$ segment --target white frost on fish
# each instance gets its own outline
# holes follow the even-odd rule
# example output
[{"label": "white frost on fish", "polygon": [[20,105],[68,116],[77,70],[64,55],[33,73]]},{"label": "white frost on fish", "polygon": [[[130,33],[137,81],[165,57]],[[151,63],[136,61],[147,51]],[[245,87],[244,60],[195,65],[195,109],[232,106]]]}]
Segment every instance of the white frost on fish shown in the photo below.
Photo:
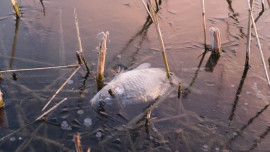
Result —
[{"label": "white frost on fish", "polygon": [[[178,79],[174,75],[168,80],[165,70],[158,68],[150,68],[150,63],[145,63],[132,70],[118,74],[111,82],[110,82],[104,87],[90,100],[91,106],[96,107],[100,104],[100,102],[104,103],[108,105],[113,105],[111,98],[115,98],[125,107],[126,105],[145,102],[155,101],[159,97],[165,95],[174,84],[178,84]],[[109,90],[113,90],[113,96],[109,94]]]}]

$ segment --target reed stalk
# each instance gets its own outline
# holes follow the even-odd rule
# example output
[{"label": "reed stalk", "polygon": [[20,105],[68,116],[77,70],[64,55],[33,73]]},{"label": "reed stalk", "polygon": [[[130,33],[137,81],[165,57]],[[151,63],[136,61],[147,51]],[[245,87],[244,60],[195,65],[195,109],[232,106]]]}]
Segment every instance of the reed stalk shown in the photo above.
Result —
[{"label": "reed stalk", "polygon": [[67,68],[72,68],[80,66],[78,65],[69,65],[65,66],[58,66],[50,67],[36,68],[23,69],[19,69],[11,70],[0,71],[0,73],[4,73],[19,72],[29,71],[44,70],[54,69]]},{"label": "reed stalk", "polygon": [[44,116],[48,115],[49,113],[55,109],[60,105],[68,99],[66,98],[65,98],[62,100],[54,106],[47,111],[42,114],[42,115],[37,118],[36,119],[35,121],[41,120]]},{"label": "reed stalk", "polygon": [[83,152],[83,148],[82,147],[80,138],[81,138],[79,133],[77,133],[74,135],[74,139],[76,150],[76,152]]},{"label": "reed stalk", "polygon": [[2,95],[4,94],[1,92],[1,89],[0,92],[0,108],[4,107],[5,103],[4,103]]},{"label": "reed stalk", "polygon": [[254,19],[252,9],[251,11],[250,0],[247,0],[249,14],[250,14],[251,19],[254,29],[257,42],[258,47],[259,49],[260,55],[264,70],[266,78],[268,85],[269,87],[270,85],[270,83],[268,73],[264,59],[264,55],[263,54],[261,45],[258,34],[256,26]]},{"label": "reed stalk", "polygon": [[219,54],[219,56],[222,52],[221,47],[220,32],[218,28],[216,27],[212,27],[209,29],[211,36],[211,40],[212,52],[216,54]]},{"label": "reed stalk", "polygon": [[205,10],[205,5],[204,0],[202,0],[202,13],[203,23],[204,37],[204,44],[205,46],[207,41],[206,34],[206,23]]},{"label": "reed stalk", "polygon": [[20,18],[21,16],[20,10],[19,7],[17,0],[11,0],[14,10],[16,14],[16,17]]},{"label": "reed stalk", "polygon": [[92,149],[88,148],[87,152],[91,152],[91,150]]},{"label": "reed stalk", "polygon": [[150,3],[148,3],[149,5],[149,10],[144,0],[142,0],[143,5],[144,5],[146,10],[154,23],[156,28],[156,30],[158,34],[160,43],[162,50],[163,59],[165,64],[167,75],[167,76],[169,79],[171,75],[169,67],[167,58],[166,53],[166,51],[164,43],[162,36],[162,35],[159,24],[156,13],[155,14],[154,7],[152,1],[152,0],[147,1]]},{"label": "reed stalk", "polygon": [[[250,66],[250,51],[251,35],[251,30],[252,26],[251,17],[250,13],[248,13],[248,29],[247,33],[248,37],[247,38],[246,53],[246,61],[245,66],[248,67]],[[249,4],[251,9],[251,12],[253,8],[253,4],[254,0],[251,0]]]},{"label": "reed stalk", "polygon": [[178,88],[178,98],[182,97],[181,96],[182,90],[182,85],[183,84],[179,83]]},{"label": "reed stalk", "polygon": [[5,111],[5,109],[0,107],[0,127],[8,127],[7,117]]},{"label": "reed stalk", "polygon": [[265,5],[264,0],[261,0],[262,8],[264,11],[265,6],[264,3]]},{"label": "reed stalk", "polygon": [[78,59],[78,64],[80,64],[81,66],[82,62],[82,58],[79,51],[76,51],[77,61]]},{"label": "reed stalk", "polygon": [[82,66],[78,66],[74,71],[69,77],[67,80],[66,78],[66,80],[62,85],[55,93],[51,98],[46,104],[43,108],[42,110],[43,112],[52,101],[59,93],[64,87],[68,82],[77,72],[81,67]]},{"label": "reed stalk", "polygon": [[74,15],[76,28],[78,43],[80,53],[83,53],[81,40],[79,28],[79,25],[77,16],[76,9],[74,9]]},{"label": "reed stalk", "polygon": [[84,57],[84,54],[82,48],[81,37],[80,36],[79,25],[77,16],[76,9],[74,9],[75,24],[76,26],[77,38],[78,40],[79,50],[81,57],[82,61],[83,61],[88,73],[90,73],[90,69]]},{"label": "reed stalk", "polygon": [[270,8],[270,0],[267,0],[269,6]]},{"label": "reed stalk", "polygon": [[107,46],[106,42],[107,44],[108,35],[109,37],[109,32],[107,31],[106,33],[102,32],[103,35],[102,42],[101,41],[98,47],[97,46],[98,57],[97,72],[97,80],[100,81],[104,81],[104,71],[106,56]]}]

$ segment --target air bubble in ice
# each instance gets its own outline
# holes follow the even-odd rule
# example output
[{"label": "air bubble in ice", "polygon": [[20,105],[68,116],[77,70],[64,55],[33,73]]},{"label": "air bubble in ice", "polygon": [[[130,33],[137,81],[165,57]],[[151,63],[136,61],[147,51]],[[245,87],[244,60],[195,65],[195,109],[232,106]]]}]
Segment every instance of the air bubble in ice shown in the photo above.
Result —
[{"label": "air bubble in ice", "polygon": [[80,109],[80,110],[77,111],[77,114],[81,115],[84,114],[84,111]]},{"label": "air bubble in ice", "polygon": [[13,142],[17,139],[13,136],[14,137],[10,137],[10,141]]},{"label": "air bubble in ice", "polygon": [[102,135],[102,133],[101,132],[97,132],[96,135],[97,138],[100,139]]},{"label": "air bubble in ice", "polygon": [[92,119],[90,118],[85,118],[84,121],[84,125],[88,127],[90,127],[92,124]]},{"label": "air bubble in ice", "polygon": [[63,121],[61,124],[61,128],[64,130],[72,130],[71,126],[68,125],[67,121]]},{"label": "air bubble in ice", "polygon": [[203,145],[202,148],[203,151],[208,151],[208,145]]}]

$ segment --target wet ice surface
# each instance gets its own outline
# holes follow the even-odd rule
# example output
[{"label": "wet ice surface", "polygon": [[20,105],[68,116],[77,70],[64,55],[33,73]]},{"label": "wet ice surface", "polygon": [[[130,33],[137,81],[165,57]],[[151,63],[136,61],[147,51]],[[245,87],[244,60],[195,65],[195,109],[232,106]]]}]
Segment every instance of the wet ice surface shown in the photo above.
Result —
[{"label": "wet ice surface", "polygon": [[[55,103],[64,98],[70,99],[50,114],[47,120],[35,123],[0,142],[0,151],[74,151],[74,144],[71,139],[76,132],[80,132],[84,150],[89,147],[94,151],[157,151],[269,151],[270,147],[268,143],[270,139],[269,132],[270,121],[269,104],[269,93],[253,33],[251,48],[251,67],[245,76],[243,75],[245,58],[247,25],[247,14],[246,1],[218,1],[213,0],[205,1],[206,9],[207,32],[210,27],[216,27],[220,28],[223,53],[219,58],[212,58],[210,52],[204,54],[202,21],[201,16],[201,3],[194,0],[171,0],[162,2],[158,15],[167,53],[169,64],[172,72],[181,79],[183,93],[180,99],[177,98],[177,91],[173,91],[163,102],[153,108],[149,126],[145,127],[144,119],[136,123],[133,116],[141,114],[147,105],[133,105],[122,110],[113,109],[113,102],[109,105],[112,110],[101,109],[99,114],[89,106],[89,100],[97,93],[95,78],[86,76],[84,67],[71,79],[63,90],[55,99]],[[111,33],[108,45],[105,75],[105,83],[110,82],[121,70],[130,71],[142,63],[150,63],[155,68],[164,68],[158,38],[153,25],[146,18],[146,13],[140,1],[100,0],[93,0],[90,6],[87,1],[73,1],[67,0],[64,5],[61,1],[42,1],[45,7],[38,1],[25,0],[20,2],[23,15],[22,19],[16,22],[10,1],[0,1],[0,70],[53,66],[60,65],[77,64],[75,53],[78,48],[73,11],[77,8],[83,50],[92,72],[95,77],[97,54],[93,51],[99,42],[95,35],[107,29]],[[3,79],[0,86],[7,106],[0,113],[0,138],[33,121],[40,114],[40,110],[44,104],[54,93],[72,72],[73,68],[63,69],[15,73],[17,80],[12,80],[12,74],[3,74]],[[269,7],[265,4],[265,11],[261,12],[261,1],[255,1],[254,8],[254,16],[266,61],[270,55],[269,49],[270,43],[270,33]],[[115,91],[119,93],[123,92],[123,88],[116,87]],[[111,97],[104,97],[103,101],[111,101]],[[210,44],[209,32],[207,34],[208,44]]]}]

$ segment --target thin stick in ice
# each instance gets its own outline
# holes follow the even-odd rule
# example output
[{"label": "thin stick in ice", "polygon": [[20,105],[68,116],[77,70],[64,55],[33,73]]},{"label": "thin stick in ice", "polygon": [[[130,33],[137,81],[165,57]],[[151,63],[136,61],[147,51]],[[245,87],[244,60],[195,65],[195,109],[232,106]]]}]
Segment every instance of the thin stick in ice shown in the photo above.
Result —
[{"label": "thin stick in ice", "polygon": [[166,51],[164,43],[161,32],[159,24],[156,13],[155,13],[153,4],[151,0],[147,1],[149,2],[149,10],[144,0],[142,0],[142,2],[144,6],[155,25],[157,33],[158,33],[160,44],[162,48],[162,52],[163,58],[165,65],[168,79],[171,76],[169,67],[167,58],[166,53]]},{"label": "thin stick in ice", "polygon": [[42,114],[42,115],[37,118],[36,118],[35,122],[36,121],[41,119],[55,109],[60,105],[68,99],[66,98],[65,98],[62,100],[54,106],[47,111]]},{"label": "thin stick in ice", "polygon": [[19,7],[17,0],[11,0],[12,4],[16,14],[16,17],[20,18],[21,16],[20,10]]},{"label": "thin stick in ice", "polygon": [[206,40],[207,42],[206,37],[206,23],[205,10],[205,5],[204,0],[202,0],[202,14],[203,22],[204,36],[204,43],[206,46]]},{"label": "thin stick in ice", "polygon": [[256,38],[259,50],[261,59],[263,66],[266,78],[268,85],[269,87],[270,85],[270,83],[268,73],[264,59],[264,55],[263,54],[261,45],[257,31],[256,25],[254,20],[253,13],[251,10],[250,4],[250,0],[247,0],[248,8],[251,18],[252,23],[254,28]]},{"label": "thin stick in ice", "polygon": [[4,107],[5,103],[4,103],[2,95],[4,94],[1,92],[1,89],[0,91],[0,108],[3,107]]},{"label": "thin stick in ice", "polygon": [[69,68],[78,67],[78,65],[69,65],[65,66],[58,66],[50,67],[36,68],[23,69],[19,69],[11,70],[0,71],[0,73],[4,73],[17,72],[31,71],[42,70],[54,69],[65,68]]},{"label": "thin stick in ice", "polygon": [[[247,67],[251,66],[249,65],[250,61],[250,51],[251,37],[251,30],[252,26],[251,17],[250,13],[248,13],[248,27],[247,36],[248,34],[246,49],[246,59],[245,66]],[[253,4],[254,0],[252,0],[251,3],[249,3],[251,7],[251,12],[253,8]]]},{"label": "thin stick in ice", "polygon": [[64,87],[68,82],[77,72],[80,68],[82,66],[78,66],[70,76],[62,85],[55,93],[43,108],[42,110],[43,112],[52,101],[59,93]]},{"label": "thin stick in ice", "polygon": [[18,132],[33,124],[37,121],[44,117],[44,116],[48,114],[56,108],[65,101],[68,99],[66,98],[64,98],[64,99],[60,101],[60,102],[50,109],[44,113],[36,119],[30,123],[29,123],[13,132],[1,138],[0,141],[2,141]]},{"label": "thin stick in ice", "polygon": [[79,133],[77,133],[74,135],[74,139],[76,150],[76,152],[83,152],[83,148],[82,147],[80,138],[81,138]]},{"label": "thin stick in ice", "polygon": [[81,37],[80,36],[79,25],[77,15],[76,10],[74,7],[74,12],[75,22],[77,35],[79,48],[80,55],[81,53],[82,60],[84,63],[88,73],[90,73],[90,69],[84,57],[83,51],[82,48]]}]

